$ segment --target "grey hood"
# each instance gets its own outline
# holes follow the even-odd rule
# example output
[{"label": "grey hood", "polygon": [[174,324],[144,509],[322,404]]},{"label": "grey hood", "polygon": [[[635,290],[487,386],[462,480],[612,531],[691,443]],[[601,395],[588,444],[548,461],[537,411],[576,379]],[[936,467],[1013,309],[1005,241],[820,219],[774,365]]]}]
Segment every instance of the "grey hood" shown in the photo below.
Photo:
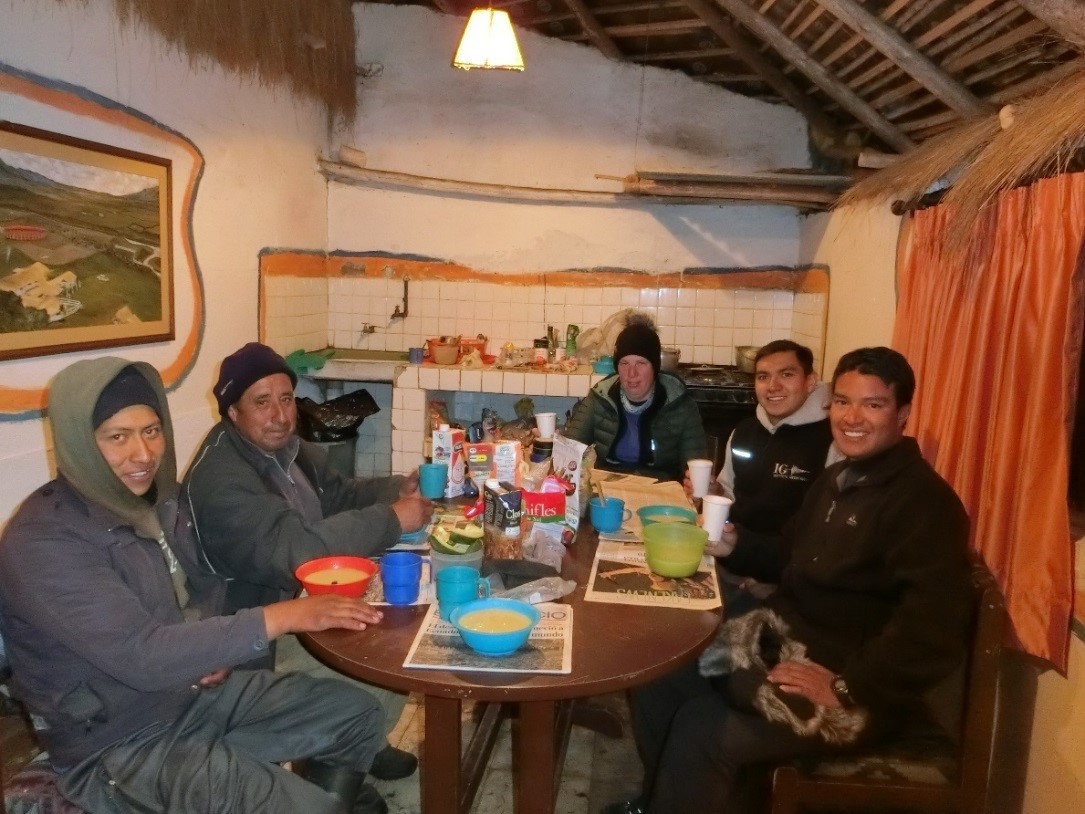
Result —
[{"label": "grey hood", "polygon": [[86,500],[109,509],[134,527],[137,533],[156,540],[162,532],[154,505],[132,492],[113,472],[95,443],[92,413],[102,390],[125,368],[132,367],[145,378],[157,397],[166,445],[155,479],[157,502],[177,496],[176,461],[171,421],[165,392],[159,373],[148,363],[129,361],[115,356],[75,362],[56,375],[49,389],[48,415],[50,420],[58,471]]}]

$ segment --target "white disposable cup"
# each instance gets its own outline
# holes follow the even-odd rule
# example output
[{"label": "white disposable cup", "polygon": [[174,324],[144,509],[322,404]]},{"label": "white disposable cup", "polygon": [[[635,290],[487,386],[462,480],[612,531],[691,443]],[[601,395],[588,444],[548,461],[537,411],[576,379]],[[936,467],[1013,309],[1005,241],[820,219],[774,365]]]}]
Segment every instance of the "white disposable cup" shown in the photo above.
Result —
[{"label": "white disposable cup", "polygon": [[702,498],[708,494],[711,480],[711,472],[713,465],[713,461],[706,459],[692,459],[686,462],[690,473],[690,478],[692,485],[692,496],[695,498]]},{"label": "white disposable cup", "polygon": [[731,498],[715,495],[704,495],[703,502],[702,525],[708,535],[708,541],[717,542],[721,539],[724,526],[728,518],[730,509],[733,502]]},{"label": "white disposable cup", "polygon": [[553,412],[535,413],[536,424],[541,438],[552,438],[556,429],[556,413]]}]

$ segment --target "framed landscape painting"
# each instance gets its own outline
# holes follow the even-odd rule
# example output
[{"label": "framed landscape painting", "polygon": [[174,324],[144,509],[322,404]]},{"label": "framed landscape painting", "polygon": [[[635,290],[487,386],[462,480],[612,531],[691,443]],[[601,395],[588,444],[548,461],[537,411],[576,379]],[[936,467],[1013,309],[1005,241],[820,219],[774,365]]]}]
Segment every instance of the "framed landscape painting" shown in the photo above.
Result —
[{"label": "framed landscape painting", "polygon": [[174,338],[173,277],[170,233],[171,169],[170,160],[0,121],[0,359],[45,355],[86,349],[164,341]]}]

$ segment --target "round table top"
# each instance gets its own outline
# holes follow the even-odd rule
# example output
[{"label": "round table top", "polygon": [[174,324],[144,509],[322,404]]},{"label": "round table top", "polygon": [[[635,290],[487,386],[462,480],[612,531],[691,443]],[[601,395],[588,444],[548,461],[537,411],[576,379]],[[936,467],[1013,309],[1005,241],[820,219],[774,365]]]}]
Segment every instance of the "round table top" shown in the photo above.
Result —
[{"label": "round table top", "polygon": [[457,671],[410,668],[401,666],[429,606],[385,606],[383,622],[364,631],[333,630],[299,635],[303,643],[317,658],[344,674],[389,688],[445,697],[489,701],[552,700],[603,694],[642,684],[668,672],[703,649],[713,637],[722,617],[722,608],[709,611],[638,606],[584,601],[585,591],[598,538],[590,528],[582,527],[574,544],[566,551],[561,576],[577,581],[577,590],[560,601],[573,607],[572,674],[535,674]]}]

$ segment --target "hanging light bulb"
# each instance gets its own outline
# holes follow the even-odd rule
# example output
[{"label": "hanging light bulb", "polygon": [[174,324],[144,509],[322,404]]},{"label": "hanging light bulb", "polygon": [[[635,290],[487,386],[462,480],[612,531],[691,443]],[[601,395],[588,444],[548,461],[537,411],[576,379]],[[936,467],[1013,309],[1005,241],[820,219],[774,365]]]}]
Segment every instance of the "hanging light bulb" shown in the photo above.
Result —
[{"label": "hanging light bulb", "polygon": [[524,62],[507,12],[490,8],[472,10],[453,60],[453,66],[467,70],[474,68],[516,70],[524,71]]}]

